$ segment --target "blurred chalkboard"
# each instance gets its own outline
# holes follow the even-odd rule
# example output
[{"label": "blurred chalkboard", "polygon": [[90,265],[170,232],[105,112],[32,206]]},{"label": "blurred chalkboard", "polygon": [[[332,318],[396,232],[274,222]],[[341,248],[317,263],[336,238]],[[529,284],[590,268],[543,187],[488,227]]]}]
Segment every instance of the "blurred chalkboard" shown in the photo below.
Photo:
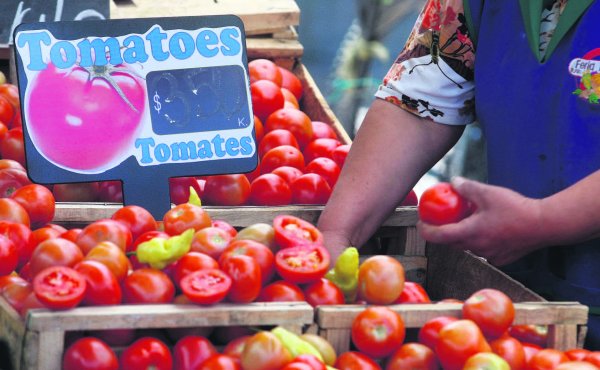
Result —
[{"label": "blurred chalkboard", "polygon": [[80,20],[105,19],[109,18],[109,0],[0,0],[0,47],[5,47],[9,44],[13,44],[12,37],[12,32],[18,24],[42,21]]}]

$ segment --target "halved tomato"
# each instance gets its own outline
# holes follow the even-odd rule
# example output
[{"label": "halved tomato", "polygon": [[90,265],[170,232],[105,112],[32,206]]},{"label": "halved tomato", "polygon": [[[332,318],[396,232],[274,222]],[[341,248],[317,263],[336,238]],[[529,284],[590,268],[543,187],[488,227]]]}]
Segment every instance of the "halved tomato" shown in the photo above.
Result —
[{"label": "halved tomato", "polygon": [[86,281],[84,277],[74,269],[64,266],[52,266],[44,269],[35,276],[33,283],[34,292],[39,301],[47,307],[51,309],[68,309],[76,307],[83,300],[86,289]]},{"label": "halved tomato", "polygon": [[185,296],[191,301],[195,303],[208,305],[218,303],[224,299],[231,288],[232,282],[231,278],[224,272],[218,269],[205,269],[190,273],[181,279],[180,284],[181,289]]},{"label": "halved tomato", "polygon": [[285,280],[293,283],[300,284],[311,283],[319,281],[326,273],[330,264],[330,254],[324,247],[317,245],[308,245],[306,246],[292,247],[283,249],[277,252],[275,258],[276,269],[280,276]]}]

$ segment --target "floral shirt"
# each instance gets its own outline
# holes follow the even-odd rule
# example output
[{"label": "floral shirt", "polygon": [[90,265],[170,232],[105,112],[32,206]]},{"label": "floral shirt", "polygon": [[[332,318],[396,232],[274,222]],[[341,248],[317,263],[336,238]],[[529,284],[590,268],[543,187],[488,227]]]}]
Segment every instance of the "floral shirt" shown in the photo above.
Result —
[{"label": "floral shirt", "polygon": [[[463,0],[427,0],[403,49],[390,68],[375,95],[421,117],[445,124],[460,125],[471,123],[475,120],[474,88],[475,49],[470,37],[463,6]],[[552,6],[544,9],[540,29],[540,51],[544,51],[558,22],[558,18],[564,9],[567,0],[556,0]]]}]

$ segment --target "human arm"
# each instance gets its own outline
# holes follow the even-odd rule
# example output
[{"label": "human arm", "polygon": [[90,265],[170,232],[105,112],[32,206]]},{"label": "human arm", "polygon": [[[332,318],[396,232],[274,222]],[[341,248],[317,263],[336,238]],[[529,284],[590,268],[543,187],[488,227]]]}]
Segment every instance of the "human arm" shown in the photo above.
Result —
[{"label": "human arm", "polygon": [[474,214],[455,224],[436,226],[420,223],[418,227],[421,234],[428,241],[470,251],[479,256],[486,258],[490,263],[500,266],[510,263],[531,252],[544,247],[573,244],[600,237],[600,171],[596,171],[573,185],[551,196],[541,199],[528,198],[508,189],[459,178],[453,179],[453,187],[462,195],[475,204],[476,208]]}]

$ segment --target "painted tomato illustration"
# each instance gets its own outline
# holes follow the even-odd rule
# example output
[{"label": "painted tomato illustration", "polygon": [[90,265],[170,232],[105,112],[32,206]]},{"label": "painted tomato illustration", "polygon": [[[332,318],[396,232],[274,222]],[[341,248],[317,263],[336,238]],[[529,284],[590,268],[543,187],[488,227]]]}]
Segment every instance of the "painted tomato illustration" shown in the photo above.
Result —
[{"label": "painted tomato illustration", "polygon": [[132,145],[141,122],[145,104],[145,83],[130,67],[123,65],[94,66],[87,69],[77,66],[62,70],[49,63],[47,68],[39,73],[33,80],[28,98],[27,111],[27,127],[32,140],[40,152],[49,160],[59,166],[84,172],[100,172],[115,166],[125,156]]}]

